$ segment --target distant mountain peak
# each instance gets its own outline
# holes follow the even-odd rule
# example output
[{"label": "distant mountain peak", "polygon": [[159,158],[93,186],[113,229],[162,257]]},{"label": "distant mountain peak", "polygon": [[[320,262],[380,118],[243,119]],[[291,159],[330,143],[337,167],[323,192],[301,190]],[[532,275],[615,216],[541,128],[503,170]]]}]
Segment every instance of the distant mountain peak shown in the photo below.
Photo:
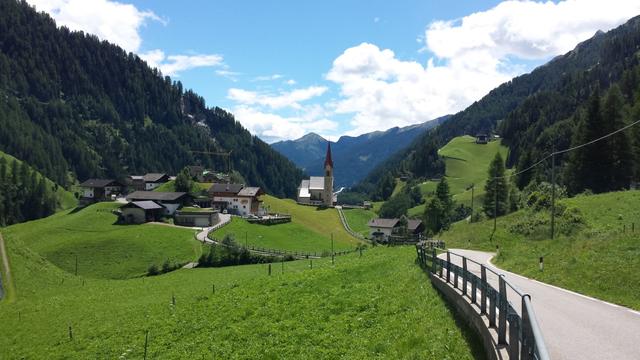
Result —
[{"label": "distant mountain peak", "polygon": [[328,141],[316,133],[312,132],[311,132],[307,134],[298,139],[294,140],[294,141],[298,142],[303,141]]}]

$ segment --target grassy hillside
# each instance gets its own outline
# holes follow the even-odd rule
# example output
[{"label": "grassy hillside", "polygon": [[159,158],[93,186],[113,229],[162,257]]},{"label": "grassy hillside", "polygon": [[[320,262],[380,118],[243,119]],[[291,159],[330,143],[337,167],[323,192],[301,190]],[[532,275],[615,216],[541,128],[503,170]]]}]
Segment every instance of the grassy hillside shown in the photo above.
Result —
[{"label": "grassy hillside", "polygon": [[[498,151],[506,160],[508,149],[501,145],[499,141],[493,141],[486,144],[476,144],[474,137],[466,135],[454,138],[446,145],[439,150],[439,154],[445,158],[446,168],[446,176],[450,187],[450,191],[456,201],[464,204],[470,207],[471,199],[471,191],[466,189],[472,184],[475,184],[475,205],[480,205],[484,196],[484,187],[486,183],[487,174],[490,162]],[[426,195],[434,192],[437,186],[437,181],[425,181],[420,186],[421,192]],[[409,210],[409,215],[421,215],[424,211],[424,205],[420,205]]]},{"label": "grassy hillside", "polygon": [[354,247],[359,244],[359,240],[355,239],[347,233],[341,223],[336,209],[331,208],[325,209],[321,209],[311,206],[305,206],[296,204],[294,200],[288,199],[279,199],[268,195],[262,197],[264,204],[271,212],[288,214],[292,215],[292,223],[300,225],[322,236],[326,239],[330,239],[332,233],[336,244],[340,242]]},{"label": "grassy hillside", "polygon": [[211,234],[216,238],[221,238],[228,234],[233,234],[238,243],[270,248],[297,251],[324,253],[331,250],[331,237],[333,233],[335,250],[345,250],[354,249],[360,242],[345,231],[341,223],[336,209],[319,209],[315,207],[298,205],[291,199],[279,199],[265,194],[263,198],[265,206],[269,208],[269,212],[291,214],[293,219],[290,223],[267,226],[266,225],[250,224],[246,220],[234,218],[232,222]]},{"label": "grassy hillside", "polygon": [[[378,248],[366,251],[361,258],[356,254],[338,258],[334,267],[329,260],[314,261],[312,270],[307,261],[285,263],[284,274],[277,263],[271,276],[267,276],[267,265],[252,265],[236,267],[182,270],[150,278],[120,280],[90,279],[83,284],[83,278],[74,276],[52,265],[25,246],[18,236],[12,235],[8,242],[18,294],[17,301],[0,305],[0,331],[5,335],[0,338],[0,358],[42,358],[44,353],[48,359],[125,358],[143,358],[145,333],[149,329],[148,359],[253,358],[271,359],[290,358],[334,359],[389,358],[439,358],[469,359],[482,355],[478,342],[466,331],[459,328],[450,310],[426,279],[426,275],[414,264],[415,252],[412,248]],[[69,326],[74,338],[69,339]]]},{"label": "grassy hillside", "polygon": [[343,212],[346,218],[348,223],[352,230],[365,236],[369,236],[369,231],[368,222],[373,218],[377,217],[376,213],[370,210],[358,209],[344,209]]},{"label": "grassy hillside", "polygon": [[[75,196],[72,192],[66,190],[62,187],[58,186],[55,192],[58,208],[62,210],[69,209],[77,205],[77,200]],[[9,175],[11,172],[11,168],[10,164],[15,160],[21,162],[20,160],[10,155],[0,151],[0,158],[3,158],[7,160],[7,168]],[[45,178],[47,185],[51,188],[57,187],[55,183],[49,179]],[[41,178],[42,176],[40,173],[39,175]]]},{"label": "grassy hillside", "polygon": [[[493,220],[471,224],[464,222],[457,223],[441,236],[450,248],[460,247],[491,251],[495,251],[496,244],[500,246],[500,254],[493,262],[508,270],[549,283],[640,310],[640,282],[637,277],[640,272],[640,208],[640,191],[627,191],[566,199],[560,202],[570,208],[578,208],[584,224],[571,229],[566,221],[559,219],[557,225],[560,232],[554,241],[550,239],[550,221],[548,212],[532,213],[523,210],[497,219],[498,229],[492,240]],[[538,270],[539,256],[544,256],[545,271]],[[635,233],[630,231],[635,222]]]},{"label": "grassy hillside", "polygon": [[112,203],[98,203],[77,211],[63,211],[47,218],[11,226],[3,230],[6,241],[19,241],[55,265],[66,271],[75,273],[76,255],[78,260],[78,274],[85,277],[123,279],[143,275],[151,264],[161,265],[166,260],[173,262],[184,263],[197,259],[201,252],[200,245],[194,238],[192,230],[154,224],[134,225],[114,225],[117,217],[111,211],[122,204]]},{"label": "grassy hillside", "polygon": [[[331,252],[331,239],[325,235],[309,229],[298,222],[293,222],[269,226],[257,224],[250,224],[246,220],[234,217],[231,223],[209,235],[221,240],[225,235],[230,234],[234,235],[238,244],[277,249],[307,252],[316,252],[319,256],[324,252]],[[355,245],[351,242],[336,239],[334,242],[334,248],[336,251],[353,249]]]}]

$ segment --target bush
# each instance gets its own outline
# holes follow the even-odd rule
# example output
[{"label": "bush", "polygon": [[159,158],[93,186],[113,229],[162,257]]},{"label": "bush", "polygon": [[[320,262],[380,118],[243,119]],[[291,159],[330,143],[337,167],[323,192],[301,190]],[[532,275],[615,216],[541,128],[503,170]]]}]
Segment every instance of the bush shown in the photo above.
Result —
[{"label": "bush", "polygon": [[150,265],[147,271],[147,275],[150,276],[154,276],[160,274],[158,267],[154,264],[153,264],[151,265]]}]

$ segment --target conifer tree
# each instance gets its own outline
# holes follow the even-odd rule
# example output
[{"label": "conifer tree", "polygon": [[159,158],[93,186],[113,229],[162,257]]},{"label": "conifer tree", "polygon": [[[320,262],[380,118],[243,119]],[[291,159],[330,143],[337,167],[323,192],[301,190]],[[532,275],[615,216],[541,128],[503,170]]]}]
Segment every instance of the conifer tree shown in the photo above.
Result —
[{"label": "conifer tree", "polygon": [[498,152],[490,164],[488,174],[488,179],[485,188],[486,196],[485,194],[483,210],[490,218],[506,214],[508,209],[508,187],[506,178],[504,177],[505,173],[505,168],[503,159],[499,152]]}]

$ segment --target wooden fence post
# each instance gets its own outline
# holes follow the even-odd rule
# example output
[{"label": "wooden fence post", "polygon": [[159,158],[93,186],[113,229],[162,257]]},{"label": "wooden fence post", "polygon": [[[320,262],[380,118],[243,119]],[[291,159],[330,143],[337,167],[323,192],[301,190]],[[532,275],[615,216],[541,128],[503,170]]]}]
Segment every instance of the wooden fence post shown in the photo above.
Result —
[{"label": "wooden fence post", "polygon": [[144,360],[148,359],[147,358],[148,341],[148,337],[149,331],[148,328],[145,333],[144,353]]}]

